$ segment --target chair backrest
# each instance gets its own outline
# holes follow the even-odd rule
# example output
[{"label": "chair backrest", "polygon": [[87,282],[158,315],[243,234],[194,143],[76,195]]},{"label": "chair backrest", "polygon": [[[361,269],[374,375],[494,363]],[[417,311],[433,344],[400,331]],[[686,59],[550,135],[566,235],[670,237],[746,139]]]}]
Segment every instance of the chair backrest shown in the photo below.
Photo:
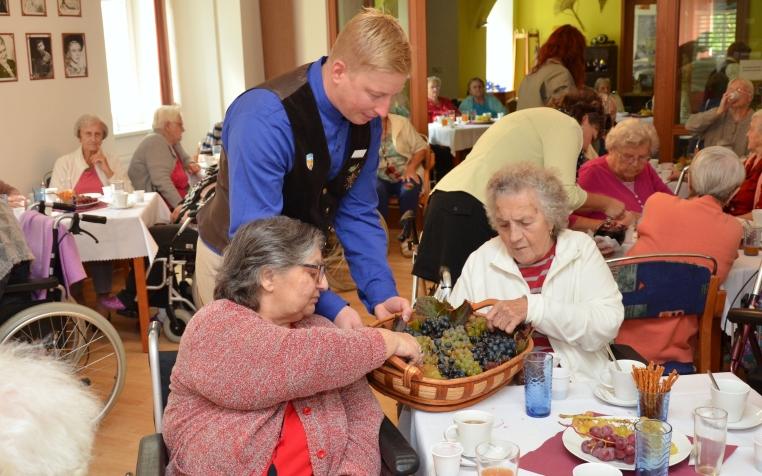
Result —
[{"label": "chair backrest", "polygon": [[[709,368],[712,358],[710,349],[719,342],[713,343],[714,330],[712,323],[717,312],[717,304],[719,293],[719,281],[716,275],[717,263],[713,257],[694,254],[654,254],[613,259],[607,261],[622,295],[625,312],[625,320],[660,318],[687,315],[697,315],[699,320],[699,347],[696,351],[696,364],[700,373]],[[704,266],[695,263],[704,263]]]}]

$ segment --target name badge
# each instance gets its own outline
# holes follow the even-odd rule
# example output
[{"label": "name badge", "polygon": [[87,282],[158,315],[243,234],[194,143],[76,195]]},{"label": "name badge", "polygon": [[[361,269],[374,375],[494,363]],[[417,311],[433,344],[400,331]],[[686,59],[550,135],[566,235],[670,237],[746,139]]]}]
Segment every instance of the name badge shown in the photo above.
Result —
[{"label": "name badge", "polygon": [[351,157],[357,159],[357,158],[361,158],[366,154],[367,150],[368,149],[358,149],[353,152]]},{"label": "name badge", "polygon": [[305,158],[306,165],[307,169],[311,171],[313,169],[314,163],[314,158],[312,153],[308,153]]}]

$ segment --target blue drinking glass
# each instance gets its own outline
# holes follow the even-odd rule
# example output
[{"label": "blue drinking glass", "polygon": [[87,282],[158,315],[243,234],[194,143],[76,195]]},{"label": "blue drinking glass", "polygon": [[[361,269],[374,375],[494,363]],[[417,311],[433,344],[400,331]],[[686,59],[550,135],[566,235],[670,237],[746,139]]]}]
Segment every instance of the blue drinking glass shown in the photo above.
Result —
[{"label": "blue drinking glass", "polygon": [[644,418],[635,423],[636,447],[635,472],[636,476],[668,476],[672,429],[670,424],[661,420]]},{"label": "blue drinking glass", "polygon": [[551,402],[552,368],[552,354],[545,352],[531,352],[525,357],[524,364],[525,388],[525,401],[526,413],[531,417],[545,417],[550,414]]}]

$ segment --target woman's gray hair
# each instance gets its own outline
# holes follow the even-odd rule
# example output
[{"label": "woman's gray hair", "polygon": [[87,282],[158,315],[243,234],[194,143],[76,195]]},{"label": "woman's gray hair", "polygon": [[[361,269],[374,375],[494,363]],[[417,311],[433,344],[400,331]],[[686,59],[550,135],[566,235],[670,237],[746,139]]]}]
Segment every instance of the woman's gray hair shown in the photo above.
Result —
[{"label": "woman's gray hair", "polygon": [[703,149],[694,157],[690,166],[690,188],[699,196],[708,195],[713,197],[723,204],[729,200],[745,178],[745,170],[739,158],[733,150],[722,146],[711,146]]},{"label": "woman's gray hair", "polygon": [[103,140],[107,137],[109,133],[109,129],[106,123],[102,119],[95,115],[85,114],[80,116],[75,123],[74,128],[75,135],[79,140],[81,129],[90,125],[95,124],[100,126],[102,130],[103,134]]},{"label": "woman's gray hair", "polygon": [[441,86],[442,81],[441,80],[438,76],[433,75],[428,77],[427,78],[427,84],[432,82],[436,82],[437,83]]},{"label": "woman's gray hair", "polygon": [[155,132],[161,131],[165,126],[167,122],[178,121],[181,119],[181,109],[179,105],[162,105],[155,111],[153,121],[152,127]]},{"label": "woman's gray hair", "polygon": [[598,91],[598,88],[605,85],[606,86],[610,89],[611,89],[611,79],[607,77],[600,77],[595,81],[594,86],[594,90]]},{"label": "woman's gray hair", "polygon": [[629,118],[620,122],[607,133],[605,145],[607,150],[612,151],[620,151],[626,147],[637,147],[648,143],[652,154],[658,150],[659,142],[655,128],[652,124],[633,118]]},{"label": "woman's gray hair", "polygon": [[[762,121],[759,120],[762,119],[762,109],[759,109],[752,114],[751,119],[751,123],[752,127],[755,123],[756,125],[756,131],[758,132],[762,132]],[[756,119],[756,123],[755,122]]]},{"label": "woman's gray hair", "polygon": [[285,216],[277,216],[250,222],[238,229],[226,251],[216,279],[214,293],[214,299],[227,299],[256,311],[259,310],[263,272],[267,270],[284,271],[289,268],[306,263],[312,253],[323,246],[325,239],[323,233],[313,226]]},{"label": "woman's gray hair", "polygon": [[526,162],[515,164],[510,164],[497,171],[489,180],[486,192],[486,211],[491,227],[497,231],[497,199],[504,195],[514,195],[526,190],[534,191],[538,200],[538,208],[552,228],[551,233],[554,239],[558,237],[559,232],[567,227],[570,210],[569,208],[567,194],[562,184],[554,172]]}]

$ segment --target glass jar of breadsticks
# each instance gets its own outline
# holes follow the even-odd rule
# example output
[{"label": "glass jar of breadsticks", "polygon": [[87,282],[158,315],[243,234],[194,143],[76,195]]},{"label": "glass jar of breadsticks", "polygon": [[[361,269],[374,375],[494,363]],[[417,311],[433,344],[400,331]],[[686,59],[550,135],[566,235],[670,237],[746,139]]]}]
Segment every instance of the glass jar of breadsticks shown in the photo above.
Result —
[{"label": "glass jar of breadsticks", "polygon": [[637,368],[633,367],[632,372],[633,378],[639,394],[638,399],[638,416],[666,421],[668,412],[671,387],[679,376],[676,370],[672,370],[670,374],[663,378],[664,367],[650,362],[645,368]]}]

